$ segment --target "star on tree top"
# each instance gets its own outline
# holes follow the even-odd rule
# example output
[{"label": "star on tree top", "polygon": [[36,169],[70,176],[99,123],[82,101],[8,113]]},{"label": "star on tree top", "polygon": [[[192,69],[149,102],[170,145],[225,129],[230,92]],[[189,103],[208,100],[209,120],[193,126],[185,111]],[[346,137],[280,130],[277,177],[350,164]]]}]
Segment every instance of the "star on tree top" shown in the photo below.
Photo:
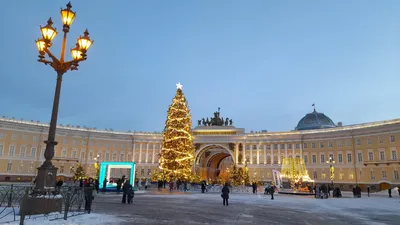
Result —
[{"label": "star on tree top", "polygon": [[182,91],[183,85],[181,83],[177,83],[179,84],[176,84],[177,89],[181,89]]}]

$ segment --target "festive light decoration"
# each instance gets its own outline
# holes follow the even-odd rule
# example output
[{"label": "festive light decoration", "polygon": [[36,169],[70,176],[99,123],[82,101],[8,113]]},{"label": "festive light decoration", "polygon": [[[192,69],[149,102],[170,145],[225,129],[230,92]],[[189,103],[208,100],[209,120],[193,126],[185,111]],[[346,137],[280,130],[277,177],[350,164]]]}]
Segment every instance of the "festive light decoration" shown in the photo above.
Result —
[{"label": "festive light decoration", "polygon": [[309,176],[303,159],[299,158],[284,158],[282,162],[281,176],[285,177],[290,183],[292,188],[295,189],[295,184],[299,182],[300,180],[303,181],[312,181]]},{"label": "festive light decoration", "polygon": [[84,168],[79,164],[74,172],[74,176],[71,178],[75,181],[83,179],[86,179],[86,175],[84,171]]},{"label": "festive light decoration", "polygon": [[192,171],[194,159],[194,151],[193,138],[191,132],[191,125],[192,127],[190,111],[185,97],[182,91],[182,86],[180,83],[176,85],[177,87],[176,94],[168,110],[168,114],[163,134],[163,138],[162,149],[160,159],[160,167],[163,171],[164,176],[173,180],[175,179],[179,179],[183,181],[189,181],[192,175]]}]

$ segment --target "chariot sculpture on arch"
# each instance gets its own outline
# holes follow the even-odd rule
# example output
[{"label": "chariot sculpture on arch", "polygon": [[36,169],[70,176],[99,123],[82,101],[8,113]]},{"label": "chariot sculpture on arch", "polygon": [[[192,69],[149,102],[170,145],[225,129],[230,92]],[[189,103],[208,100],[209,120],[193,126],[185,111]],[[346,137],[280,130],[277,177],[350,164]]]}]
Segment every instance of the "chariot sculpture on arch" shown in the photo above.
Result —
[{"label": "chariot sculpture on arch", "polygon": [[220,107],[218,107],[218,111],[214,112],[214,116],[209,119],[208,116],[205,120],[205,118],[203,118],[197,121],[198,122],[198,126],[232,126],[233,124],[233,120],[229,118],[226,118],[220,117]]}]

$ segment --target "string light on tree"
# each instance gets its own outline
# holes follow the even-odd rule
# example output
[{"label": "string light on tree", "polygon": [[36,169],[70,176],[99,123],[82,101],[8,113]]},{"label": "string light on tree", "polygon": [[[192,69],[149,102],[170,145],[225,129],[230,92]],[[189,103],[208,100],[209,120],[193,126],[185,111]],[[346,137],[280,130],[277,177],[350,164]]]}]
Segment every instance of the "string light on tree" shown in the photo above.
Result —
[{"label": "string light on tree", "polygon": [[191,178],[194,159],[194,153],[193,138],[191,132],[191,117],[187,102],[182,90],[183,85],[179,83],[175,85],[177,89],[176,94],[172,101],[172,103],[169,107],[168,112],[167,119],[163,133],[163,138],[162,149],[160,159],[160,167],[163,171],[165,176],[174,179],[188,180]]}]

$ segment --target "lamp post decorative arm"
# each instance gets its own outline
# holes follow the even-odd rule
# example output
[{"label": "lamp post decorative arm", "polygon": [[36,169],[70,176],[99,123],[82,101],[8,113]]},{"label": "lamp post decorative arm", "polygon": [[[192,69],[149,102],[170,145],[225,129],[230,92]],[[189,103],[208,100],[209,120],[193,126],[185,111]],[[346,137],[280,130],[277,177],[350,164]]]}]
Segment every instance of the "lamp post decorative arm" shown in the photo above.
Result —
[{"label": "lamp post decorative arm", "polygon": [[[40,28],[42,35],[42,37],[35,41],[39,52],[39,56],[38,62],[44,63],[46,65],[50,65],[57,73],[57,79],[53,105],[50,124],[48,138],[45,142],[46,143],[46,147],[44,155],[45,159],[44,163],[38,169],[38,173],[35,190],[42,190],[47,186],[51,186],[55,183],[55,179],[57,172],[57,168],[53,166],[51,161],[54,156],[54,148],[57,143],[55,140],[56,136],[56,129],[60,96],[62,80],[63,75],[69,70],[77,70],[80,62],[86,60],[86,52],[93,43],[93,41],[89,37],[89,33],[86,29],[83,36],[80,36],[77,40],[76,47],[71,49],[71,55],[73,60],[65,62],[65,53],[67,38],[67,33],[69,32],[70,26],[75,18],[75,12],[71,11],[72,6],[69,1],[66,8],[61,10],[61,16],[63,24],[63,38],[60,58],[58,59],[50,50],[52,45],[52,41],[57,34],[56,30],[53,26],[53,22],[51,18],[47,21],[47,25]],[[46,59],[46,54],[47,56],[50,59]]]}]

